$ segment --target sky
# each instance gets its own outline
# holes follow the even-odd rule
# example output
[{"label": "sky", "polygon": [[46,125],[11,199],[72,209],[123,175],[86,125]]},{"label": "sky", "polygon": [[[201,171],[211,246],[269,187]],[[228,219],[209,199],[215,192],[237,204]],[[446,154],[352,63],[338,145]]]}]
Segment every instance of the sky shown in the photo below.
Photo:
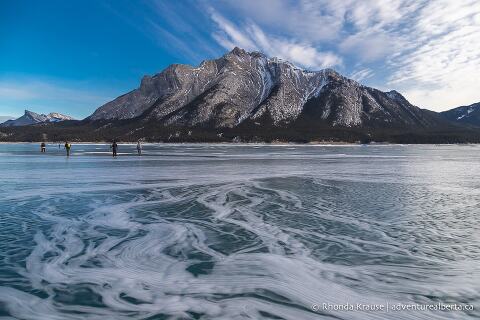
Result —
[{"label": "sky", "polygon": [[480,1],[476,0],[267,0],[167,0],[134,1],[116,0],[47,0],[43,1],[0,0],[0,116],[21,116],[25,109],[40,113],[59,112],[81,119],[91,114],[96,108],[120,95],[138,87],[142,76],[156,74],[172,63],[199,64],[202,60],[216,58],[237,46],[250,51],[261,51],[269,56],[282,58],[308,70],[331,68],[366,85],[385,90],[395,89],[405,95],[410,102],[420,107],[439,111],[480,101],[480,86],[477,75],[480,70]]}]

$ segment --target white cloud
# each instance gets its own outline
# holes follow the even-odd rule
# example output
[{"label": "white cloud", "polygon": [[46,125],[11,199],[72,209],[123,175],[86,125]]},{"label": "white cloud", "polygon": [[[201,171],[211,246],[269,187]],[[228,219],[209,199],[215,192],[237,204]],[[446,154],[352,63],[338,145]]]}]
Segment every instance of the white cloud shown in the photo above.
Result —
[{"label": "white cloud", "polygon": [[223,47],[230,48],[237,45],[249,50],[260,50],[269,55],[278,56],[310,69],[328,66],[356,66],[353,72],[345,71],[360,81],[368,79],[373,75],[366,70],[374,70],[385,79],[379,86],[402,91],[414,104],[440,111],[448,108],[480,101],[480,92],[475,74],[480,68],[480,0],[346,0],[340,1],[318,0],[301,0],[294,2],[286,0],[245,0],[223,3],[215,8],[233,16],[242,23],[236,25],[225,18],[215,20],[218,28],[215,38]]},{"label": "white cloud", "polygon": [[399,87],[412,102],[420,106],[438,110],[444,110],[456,106],[469,104],[480,101],[480,93],[477,74],[480,69],[480,22],[476,17],[480,9],[480,2],[467,0],[450,1],[440,0],[430,2],[423,7],[412,21],[412,32],[405,36],[411,42],[411,47],[392,58],[391,63],[394,68],[390,77],[389,85]]},{"label": "white cloud", "polygon": [[310,42],[335,39],[342,27],[342,17],[343,13],[337,6],[333,6],[331,1],[322,0],[314,1],[297,1],[293,2],[284,0],[244,0],[242,1],[227,1],[226,5],[233,13],[242,15],[253,21],[263,29],[281,30],[290,37],[301,38]]},{"label": "white cloud", "polygon": [[214,11],[213,10],[211,16],[213,20],[217,25],[220,29],[220,31],[214,34],[215,39],[223,46],[227,49],[231,49],[232,46],[238,46],[244,49],[249,50],[255,50],[258,48],[254,42],[234,25],[228,20]]},{"label": "white cloud", "polygon": [[345,13],[347,20],[352,23],[360,31],[368,30],[372,28],[377,30],[387,28],[393,24],[400,22],[409,14],[419,8],[421,1],[415,0],[366,0],[360,1],[350,0],[342,2],[344,5],[343,9]]},{"label": "white cloud", "polygon": [[373,70],[366,68],[360,70],[356,70],[349,75],[350,78],[360,82],[369,78],[373,76],[374,74]]},{"label": "white cloud", "polygon": [[332,52],[323,52],[310,45],[305,43],[297,42],[293,39],[287,39],[268,35],[257,25],[253,23],[249,23],[240,28],[213,10],[211,16],[216,23],[219,29],[212,35],[217,42],[225,48],[229,50],[236,46],[252,51],[260,51],[268,55],[281,58],[303,67],[315,69],[319,69],[341,65],[343,60]]},{"label": "white cloud", "polygon": [[[342,56],[348,57],[359,62],[369,63],[384,59],[395,52],[396,48],[402,44],[398,36],[390,32],[396,24],[401,23],[420,7],[420,2],[413,0],[366,0],[362,1],[348,0],[340,1],[318,0],[302,0],[294,2],[283,0],[267,0],[263,1],[249,0],[227,2],[227,7],[234,16],[245,17],[244,24],[255,27],[267,35],[269,43],[275,42],[278,49],[274,51],[285,56],[285,51],[296,51],[305,50],[326,55],[323,63],[312,63],[313,57],[309,58],[309,66],[337,66],[342,64]],[[212,18],[228,37],[216,32],[213,37],[223,46],[227,48],[235,45],[248,49],[260,49],[267,53],[270,46],[260,46],[257,41],[251,39],[253,27],[238,27],[213,10]]]},{"label": "white cloud", "polygon": [[389,38],[385,33],[371,35],[362,33],[359,33],[346,38],[339,46],[340,51],[345,54],[355,55],[360,62],[372,62],[386,57],[396,51],[397,44],[394,40]]}]

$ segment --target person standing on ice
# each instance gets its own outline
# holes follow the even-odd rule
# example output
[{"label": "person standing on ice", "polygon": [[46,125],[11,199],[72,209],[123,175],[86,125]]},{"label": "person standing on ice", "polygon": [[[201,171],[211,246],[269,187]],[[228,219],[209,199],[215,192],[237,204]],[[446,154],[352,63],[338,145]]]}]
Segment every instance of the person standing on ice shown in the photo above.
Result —
[{"label": "person standing on ice", "polygon": [[117,156],[117,152],[118,146],[115,139],[114,141],[113,139],[113,142],[111,146],[110,147],[112,150],[112,156],[115,157]]},{"label": "person standing on ice", "polygon": [[140,156],[142,155],[142,147],[141,142],[139,139],[137,142],[137,146],[136,146],[139,157]]},{"label": "person standing on ice", "polygon": [[67,155],[68,158],[70,155],[71,144],[67,141],[65,141],[65,143],[64,147],[66,151]]}]

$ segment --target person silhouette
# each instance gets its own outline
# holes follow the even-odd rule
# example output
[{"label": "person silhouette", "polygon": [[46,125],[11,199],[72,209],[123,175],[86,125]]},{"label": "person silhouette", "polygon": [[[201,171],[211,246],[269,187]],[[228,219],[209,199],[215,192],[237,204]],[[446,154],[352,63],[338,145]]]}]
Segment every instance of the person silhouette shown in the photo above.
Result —
[{"label": "person silhouette", "polygon": [[142,154],[142,147],[140,139],[139,141],[138,139],[136,148],[139,156],[143,155]]},{"label": "person silhouette", "polygon": [[68,158],[70,155],[71,144],[67,141],[65,141],[65,143],[64,147],[66,151],[67,155]]},{"label": "person silhouette", "polygon": [[116,140],[113,140],[112,145],[110,147],[112,150],[112,155],[113,157],[117,157],[117,153],[118,145],[116,142]]}]

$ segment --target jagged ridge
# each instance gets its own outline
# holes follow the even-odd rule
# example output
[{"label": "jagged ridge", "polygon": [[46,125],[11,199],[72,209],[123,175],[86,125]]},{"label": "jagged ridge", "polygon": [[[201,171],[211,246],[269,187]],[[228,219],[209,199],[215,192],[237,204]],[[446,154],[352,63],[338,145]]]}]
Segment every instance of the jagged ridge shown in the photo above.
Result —
[{"label": "jagged ridge", "polygon": [[203,61],[198,67],[176,64],[170,66],[160,73],[151,77],[146,75],[142,80],[140,87],[98,108],[88,119],[93,120],[118,120],[135,118],[142,115],[143,120],[154,120],[166,126],[192,126],[201,125],[217,127],[234,127],[247,120],[257,121],[267,114],[276,126],[290,125],[299,119],[306,116],[334,127],[363,127],[408,126],[425,127],[434,126],[437,120],[411,104],[397,91],[384,92],[364,86],[353,80],[349,79],[330,69],[313,72],[300,69],[288,62],[275,58],[267,58],[264,54],[257,52],[247,52],[240,48],[236,48],[219,59]]},{"label": "jagged ridge", "polygon": [[4,127],[15,126],[22,126],[50,122],[57,122],[69,120],[75,120],[72,117],[58,113],[54,112],[50,113],[47,115],[43,114],[39,114],[25,109],[24,115],[18,118],[13,120],[9,120],[1,124],[0,126]]}]

